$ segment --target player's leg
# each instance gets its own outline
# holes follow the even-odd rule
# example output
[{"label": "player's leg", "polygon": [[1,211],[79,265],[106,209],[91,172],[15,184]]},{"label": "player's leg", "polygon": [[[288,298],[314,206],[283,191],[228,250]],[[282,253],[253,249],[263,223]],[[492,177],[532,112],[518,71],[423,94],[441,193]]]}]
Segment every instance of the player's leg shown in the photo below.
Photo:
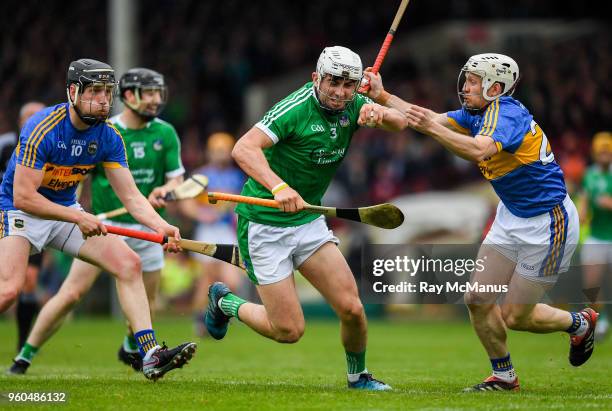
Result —
[{"label": "player's leg", "polygon": [[140,257],[119,237],[112,235],[92,237],[83,242],[81,233],[70,224],[63,224],[50,245],[95,265],[110,273],[115,277],[119,300],[125,315],[134,330],[139,347],[140,353],[143,357],[143,372],[148,379],[159,379],[167,372],[173,369],[181,367],[191,359],[196,348],[196,344],[192,343],[182,344],[172,349],[158,345],[151,323],[149,307],[145,289],[142,278]]},{"label": "player's leg", "polygon": [[40,309],[36,293],[38,277],[42,263],[42,259],[43,253],[30,256],[26,273],[26,280],[23,288],[18,298],[16,310],[16,317],[18,332],[18,338],[17,351],[19,351],[25,343],[35,317]]},{"label": "player's leg", "polygon": [[[293,274],[289,274],[282,280],[269,284],[257,286],[257,291],[263,304],[257,304],[246,301],[232,293],[225,284],[218,282],[211,286],[209,295],[210,301],[205,320],[210,335],[217,339],[221,339],[225,335],[228,318],[235,317],[261,335],[282,343],[296,343],[304,333],[305,322],[295,287]],[[219,321],[219,326],[210,326],[213,319],[221,315],[225,316],[224,322]]]},{"label": "player's leg", "polygon": [[[25,279],[29,254],[31,246],[29,241],[25,237],[9,235],[10,236],[0,237],[0,313],[6,311],[16,300],[23,286]],[[0,225],[6,226],[0,222]]]},{"label": "player's leg", "polygon": [[304,330],[304,319],[295,288],[293,273],[294,266],[291,256],[296,246],[295,232],[299,227],[277,227],[254,223],[239,215],[238,226],[238,242],[249,278],[256,284],[258,293],[263,304],[250,303],[232,293],[225,283],[214,283],[209,289],[209,303],[205,316],[205,324],[210,335],[217,340],[225,337],[230,317],[236,317],[260,334],[279,342],[292,343],[300,339]]},{"label": "player's leg", "polygon": [[596,340],[602,340],[607,336],[610,325],[606,306],[603,302],[605,297],[604,294],[604,287],[607,283],[604,279],[604,275],[609,269],[608,262],[612,263],[612,243],[589,237],[585,242],[580,252],[583,274],[583,288],[590,300],[589,306],[601,314],[596,324],[595,336]]},{"label": "player's leg", "polygon": [[[150,314],[151,318],[153,318],[156,300],[161,279],[161,270],[164,265],[164,252],[161,245],[137,239],[129,238],[124,238],[124,240],[129,247],[137,253],[140,259],[143,272],[143,281],[149,306]],[[126,334],[120,347],[118,353],[119,360],[132,367],[137,370],[142,369],[142,362],[139,353],[138,345],[132,327],[128,321]],[[142,227],[143,231],[149,229]]]},{"label": "player's leg", "polygon": [[[134,370],[139,371],[142,369],[142,358],[139,352],[139,347],[130,324],[126,320],[127,329],[126,334],[120,347],[117,354],[120,361],[127,365],[131,366]],[[161,270],[157,270],[153,271],[143,272],[143,280],[148,299],[151,316],[153,319],[156,308],[156,300],[161,280]]]},{"label": "player's leg", "polygon": [[206,327],[204,321],[204,309],[208,304],[208,290],[213,283],[218,282],[223,282],[231,290],[235,292],[241,289],[245,277],[244,273],[238,268],[223,262],[213,261],[211,257],[201,256],[210,259],[201,263],[204,271],[202,276],[199,278],[194,295],[193,316],[196,332],[199,336],[203,336],[207,334]]},{"label": "player's leg", "polygon": [[[490,360],[492,369],[492,375],[480,383],[466,389],[466,391],[510,390],[518,390],[518,381],[515,370],[512,365],[508,348],[506,328],[499,305],[497,304],[498,294],[470,291],[465,294],[464,298],[469,312],[470,320],[475,331]],[[488,285],[507,285],[510,281],[516,264],[494,247],[484,243],[479,250],[478,259],[486,262],[482,271],[474,271],[469,282]]]},{"label": "player's leg", "polygon": [[390,386],[372,378],[366,367],[367,323],[365,312],[359,296],[356,281],[344,257],[334,242],[326,242],[308,257],[304,261],[298,268],[304,277],[319,291],[332,307],[340,319],[341,325],[341,336],[346,355],[349,387],[374,390],[390,390]]},{"label": "player's leg", "polygon": [[100,268],[75,258],[68,274],[57,293],[47,301],[42,308],[26,341],[22,347],[11,368],[13,373],[24,374],[41,347],[62,325],[67,315],[80,300],[82,296],[90,290],[100,272]]}]

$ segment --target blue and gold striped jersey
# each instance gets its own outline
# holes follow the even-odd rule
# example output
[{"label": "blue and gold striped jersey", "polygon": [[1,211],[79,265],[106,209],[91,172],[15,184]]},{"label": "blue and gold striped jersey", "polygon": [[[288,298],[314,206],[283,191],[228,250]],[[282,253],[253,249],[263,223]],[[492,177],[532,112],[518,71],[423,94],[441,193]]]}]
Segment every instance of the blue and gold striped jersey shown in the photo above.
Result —
[{"label": "blue and gold striped jersey", "polygon": [[498,153],[478,164],[480,171],[490,182],[503,203],[515,216],[526,218],[536,216],[550,211],[564,200],[567,192],[562,171],[554,159],[551,147],[544,133],[524,105],[512,97],[504,96],[492,102],[483,113],[472,114],[463,108],[459,110],[447,112],[447,117],[452,126],[459,132],[471,136],[482,135],[491,137],[497,145]]},{"label": "blue and gold striped jersey", "polygon": [[38,192],[51,201],[61,205],[69,206],[76,202],[76,189],[79,183],[91,171],[97,163],[103,163],[104,167],[111,168],[128,167],[125,145],[119,131],[108,122],[97,125],[82,131],[75,129],[70,120],[68,103],[45,108],[31,117],[21,131],[18,143],[8,164],[0,189],[0,208],[4,210],[14,210],[13,197],[13,187],[16,164],[43,171],[44,175]]}]

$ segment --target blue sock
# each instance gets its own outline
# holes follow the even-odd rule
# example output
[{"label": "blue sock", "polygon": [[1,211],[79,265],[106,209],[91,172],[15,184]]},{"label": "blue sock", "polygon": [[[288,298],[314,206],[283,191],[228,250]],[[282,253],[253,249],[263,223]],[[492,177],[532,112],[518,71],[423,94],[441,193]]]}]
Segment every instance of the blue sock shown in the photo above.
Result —
[{"label": "blue sock", "polygon": [[509,382],[514,381],[516,377],[516,373],[514,369],[510,357],[509,353],[505,357],[494,359],[490,359],[493,371],[493,375],[498,378],[504,381]]},{"label": "blue sock", "polygon": [[146,329],[138,332],[134,334],[141,356],[144,358],[147,352],[151,349],[158,345],[155,336],[153,329]]}]

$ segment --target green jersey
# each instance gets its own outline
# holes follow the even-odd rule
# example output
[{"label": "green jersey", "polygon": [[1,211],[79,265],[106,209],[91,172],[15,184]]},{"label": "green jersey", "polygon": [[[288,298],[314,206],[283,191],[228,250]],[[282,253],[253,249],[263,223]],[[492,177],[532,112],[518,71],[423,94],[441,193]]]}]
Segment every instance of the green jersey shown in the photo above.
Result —
[{"label": "green jersey", "polygon": [[[275,144],[263,151],[272,170],[292,188],[298,192],[307,203],[320,206],[321,200],[341,162],[345,157],[353,135],[358,127],[357,121],[361,107],[366,103],[372,103],[367,97],[357,94],[344,112],[335,115],[325,112],[320,106],[314,92],[313,83],[309,82],[271,108],[255,126],[266,134]],[[305,212],[285,213],[277,209],[244,204],[240,204],[235,208],[238,214],[253,222],[275,226],[285,227],[302,225],[316,219],[319,215]],[[242,195],[271,199],[275,197],[265,187],[250,177],[243,187]]]},{"label": "green jersey", "polygon": [[612,241],[612,210],[602,208],[597,203],[599,197],[603,195],[612,196],[612,171],[602,171],[600,167],[596,165],[588,169],[583,181],[583,188],[589,199],[589,206],[592,216],[591,225],[591,234],[594,238],[607,241]]},{"label": "green jersey", "polygon": [[[167,178],[173,178],[184,174],[184,170],[180,156],[180,142],[174,127],[170,124],[157,118],[151,121],[142,129],[129,129],[121,122],[119,114],[110,120],[120,132],[125,143],[129,167],[136,184],[142,194],[146,197],[151,193],[154,188],[164,185]],[[102,167],[98,165],[94,170],[92,177],[92,212],[96,214],[113,210],[123,206],[111,187]],[[126,214],[112,219],[114,221],[129,223],[138,223],[131,215]],[[164,210],[158,210],[162,216]]]}]

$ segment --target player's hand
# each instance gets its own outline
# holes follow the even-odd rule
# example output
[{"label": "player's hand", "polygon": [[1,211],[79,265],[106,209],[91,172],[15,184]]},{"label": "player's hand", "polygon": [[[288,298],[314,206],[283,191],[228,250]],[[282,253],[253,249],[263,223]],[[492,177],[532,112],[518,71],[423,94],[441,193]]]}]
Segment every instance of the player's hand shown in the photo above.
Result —
[{"label": "player's hand", "polygon": [[107,233],[106,227],[104,225],[97,217],[89,213],[82,211],[76,223],[82,233],[84,238],[101,235],[106,235]]},{"label": "player's hand", "polygon": [[360,126],[373,127],[381,126],[383,122],[386,110],[386,108],[378,104],[364,104],[360,110],[358,121],[357,121]]},{"label": "player's hand", "polygon": [[[360,86],[359,92],[365,93],[368,97],[374,100],[378,98],[384,90],[382,79],[379,73],[372,73],[372,66],[365,69],[361,87]],[[365,89],[369,86],[369,89]]]},{"label": "player's hand", "polygon": [[428,134],[428,133],[433,127],[435,123],[435,113],[428,109],[415,105],[411,105],[405,112],[406,117],[408,126],[413,129],[424,134]]},{"label": "player's hand", "polygon": [[163,245],[163,249],[166,251],[175,253],[183,250],[177,243],[181,238],[179,228],[166,223],[160,227],[156,229],[156,232],[165,236],[168,238],[168,243]]},{"label": "player's hand", "polygon": [[285,212],[291,212],[291,213],[303,210],[305,205],[305,202],[299,194],[294,190],[290,186],[280,191],[275,194],[274,198],[279,204],[279,208]]},{"label": "player's hand", "polygon": [[148,200],[154,208],[164,208],[167,204],[164,199],[168,191],[163,186],[159,186],[152,190],[148,197]]}]

